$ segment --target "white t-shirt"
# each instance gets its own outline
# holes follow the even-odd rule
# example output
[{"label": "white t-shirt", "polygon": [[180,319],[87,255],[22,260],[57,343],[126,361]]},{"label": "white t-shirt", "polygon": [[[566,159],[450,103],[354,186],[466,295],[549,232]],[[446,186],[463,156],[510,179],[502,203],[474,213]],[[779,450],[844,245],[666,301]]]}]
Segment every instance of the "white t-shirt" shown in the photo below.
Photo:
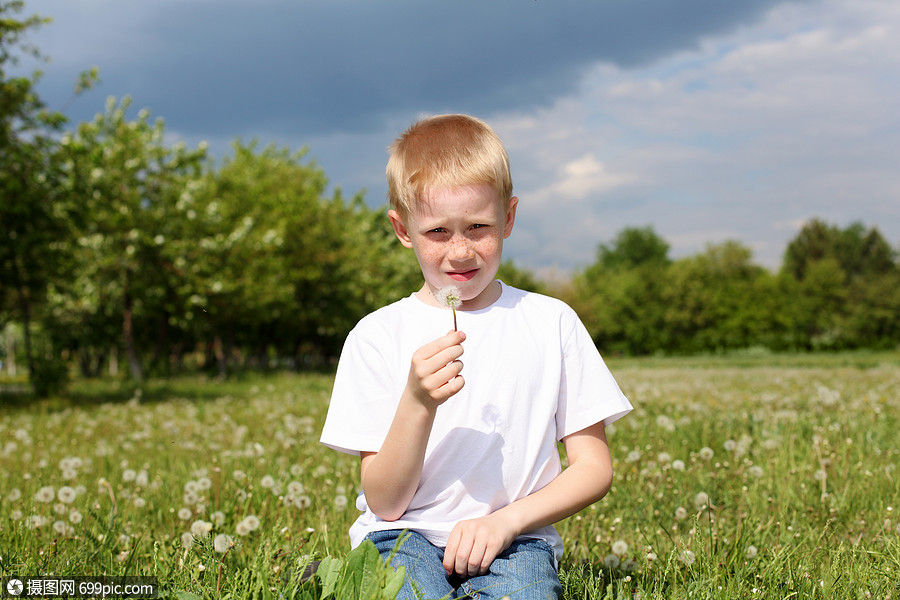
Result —
[{"label": "white t-shirt", "polygon": [[[602,360],[589,335],[574,311],[559,300],[503,285],[500,298],[487,308],[475,311],[457,311],[458,329],[466,333],[462,358],[465,387],[438,408],[426,450],[420,484],[405,514],[398,521],[384,521],[369,510],[363,493],[355,504],[363,513],[349,530],[353,548],[373,531],[389,529],[415,529],[437,546],[444,547],[453,526],[459,521],[484,516],[549,484],[561,471],[557,441],[601,421],[608,424],[627,414],[632,408]],[[453,329],[450,310],[431,306],[411,295],[364,317],[349,334],[342,351],[321,442],[332,449],[358,455],[362,451],[379,451],[391,424],[408,377],[412,353]],[[547,540],[559,559],[563,541],[552,526],[522,536]]]}]

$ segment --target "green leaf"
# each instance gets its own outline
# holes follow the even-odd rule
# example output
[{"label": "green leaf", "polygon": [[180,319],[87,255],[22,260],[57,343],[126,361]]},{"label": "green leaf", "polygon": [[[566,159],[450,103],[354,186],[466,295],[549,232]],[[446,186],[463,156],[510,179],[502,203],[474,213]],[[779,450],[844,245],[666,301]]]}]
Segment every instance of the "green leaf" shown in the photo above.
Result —
[{"label": "green leaf", "polygon": [[340,576],[343,564],[341,560],[333,557],[325,557],[319,565],[316,571],[316,575],[321,581],[323,585],[322,598],[326,598],[334,593]]}]

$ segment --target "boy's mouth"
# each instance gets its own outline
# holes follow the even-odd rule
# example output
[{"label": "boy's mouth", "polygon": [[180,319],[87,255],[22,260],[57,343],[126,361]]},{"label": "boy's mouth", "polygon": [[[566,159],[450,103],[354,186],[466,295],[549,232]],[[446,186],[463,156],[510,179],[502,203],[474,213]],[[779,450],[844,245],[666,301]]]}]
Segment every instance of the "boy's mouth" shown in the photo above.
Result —
[{"label": "boy's mouth", "polygon": [[465,282],[471,280],[477,273],[479,269],[474,269],[466,271],[448,272],[449,276],[456,281]]}]

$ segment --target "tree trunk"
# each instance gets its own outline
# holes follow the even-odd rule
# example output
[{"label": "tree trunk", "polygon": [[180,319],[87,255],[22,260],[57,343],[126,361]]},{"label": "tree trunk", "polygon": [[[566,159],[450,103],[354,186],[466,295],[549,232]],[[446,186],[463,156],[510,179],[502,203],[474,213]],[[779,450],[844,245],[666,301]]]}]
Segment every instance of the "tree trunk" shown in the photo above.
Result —
[{"label": "tree trunk", "polygon": [[133,379],[139,382],[142,380],[142,370],[139,358],[138,358],[134,341],[133,328],[133,300],[130,292],[129,277],[126,272],[126,278],[124,294],[123,336],[126,354],[129,364],[130,373]]}]

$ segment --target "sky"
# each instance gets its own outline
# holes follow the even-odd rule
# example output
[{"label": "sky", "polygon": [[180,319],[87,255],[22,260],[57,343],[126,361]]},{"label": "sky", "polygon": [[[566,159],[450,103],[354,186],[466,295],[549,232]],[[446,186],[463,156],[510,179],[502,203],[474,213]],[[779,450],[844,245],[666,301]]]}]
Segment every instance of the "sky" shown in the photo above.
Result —
[{"label": "sky", "polygon": [[[671,258],[695,255],[711,245],[735,239],[752,250],[754,263],[777,270],[788,242],[813,217],[844,228],[854,222],[878,228],[893,247],[900,249],[900,3],[895,0],[678,0],[450,0],[425,2],[421,0],[152,0],[26,0],[24,12],[54,19],[28,37],[48,58],[38,90],[45,103],[80,123],[102,111],[107,97],[132,96],[134,113],[142,107],[164,120],[169,141],[207,142],[214,158],[227,156],[235,138],[299,150],[303,147],[345,196],[362,192],[371,207],[384,207],[386,148],[401,131],[421,116],[462,111],[488,120],[508,147],[519,206],[515,228],[504,248],[504,257],[547,277],[569,274],[594,262],[598,244],[608,244],[626,227],[651,227],[670,244]],[[76,98],[72,91],[80,71],[98,66],[101,84]]]}]

